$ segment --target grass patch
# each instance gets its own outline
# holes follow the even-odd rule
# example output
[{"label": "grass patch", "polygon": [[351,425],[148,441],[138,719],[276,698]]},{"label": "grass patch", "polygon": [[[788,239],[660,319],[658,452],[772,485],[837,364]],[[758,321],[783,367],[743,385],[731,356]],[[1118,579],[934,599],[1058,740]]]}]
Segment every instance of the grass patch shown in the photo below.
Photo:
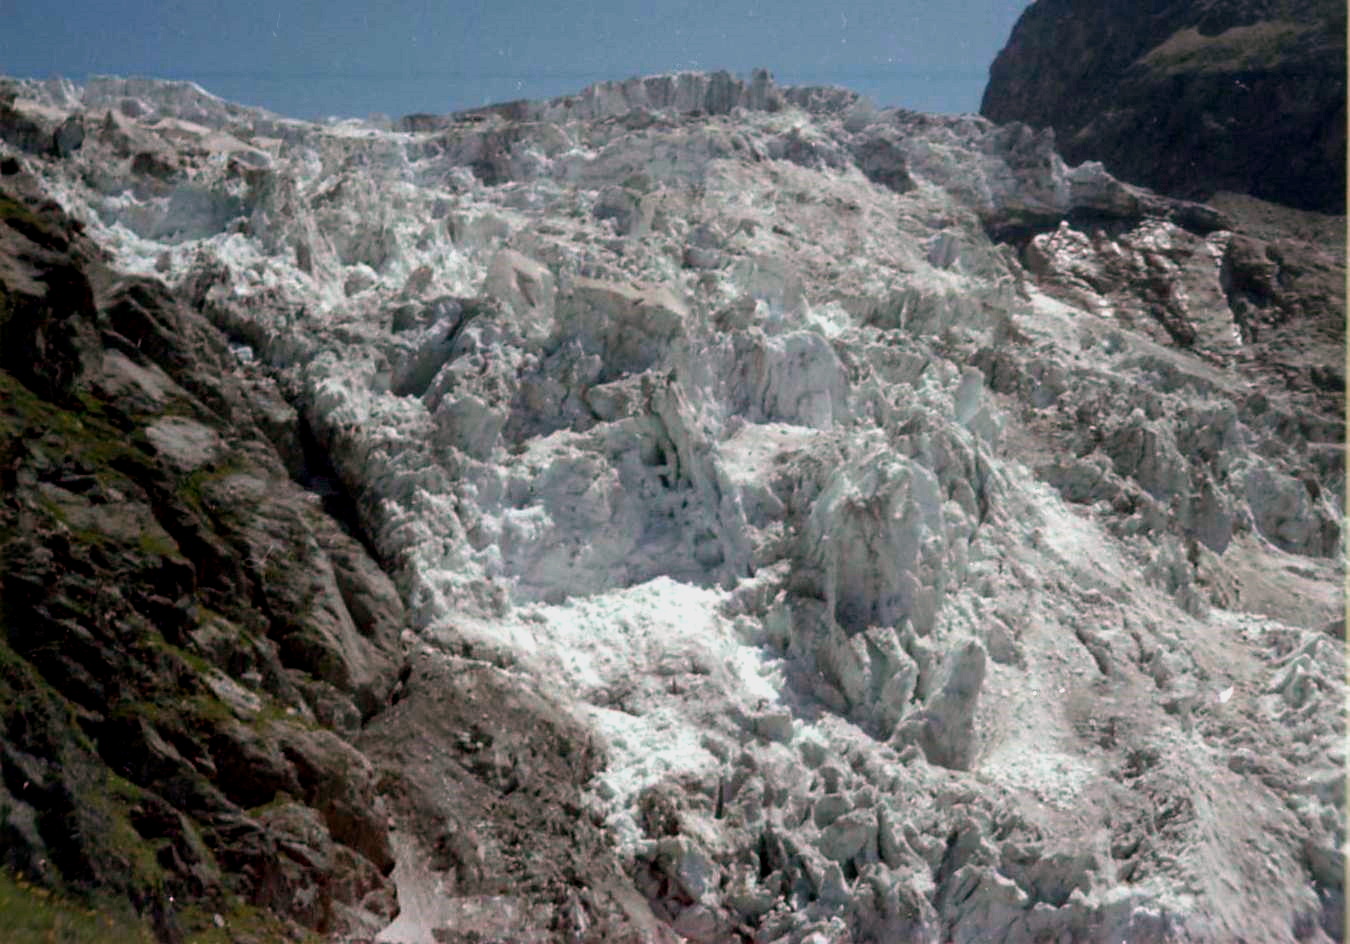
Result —
[{"label": "grass patch", "polygon": [[[215,463],[192,471],[178,481],[176,491],[178,497],[195,509],[209,513],[213,510],[207,493],[212,485],[234,475],[255,471],[253,467],[233,456],[227,456]],[[218,513],[222,510],[215,507],[214,511]]]},{"label": "grass patch", "polygon": [[1215,36],[1204,36],[1193,27],[1178,31],[1142,57],[1139,62],[1151,71],[1165,75],[1183,72],[1208,72],[1212,73],[1261,71],[1274,68],[1310,27],[1292,22],[1273,21],[1231,28]]},{"label": "grass patch", "polygon": [[[178,914],[182,924],[189,929],[185,944],[232,944],[241,937],[262,941],[292,941],[296,940],[281,922],[266,912],[248,905],[237,905],[227,912],[219,914],[224,927],[216,925],[216,915],[197,905],[190,905]],[[316,933],[304,931],[297,944],[320,944],[325,939]]]},{"label": "grass patch", "polygon": [[40,219],[34,212],[21,202],[0,193],[0,221],[13,221],[29,225],[40,225]]},{"label": "grass patch", "polygon": [[100,838],[107,848],[130,872],[132,887],[148,890],[162,889],[166,875],[156,858],[157,848],[167,840],[153,844],[144,839],[133,826],[128,811],[140,801],[143,791],[137,786],[107,769],[101,785],[89,790],[81,799],[86,807],[97,812],[104,831]]},{"label": "grass patch", "polygon": [[[7,713],[16,712],[45,724],[53,721],[81,735],[73,705],[48,683],[29,661],[9,646],[8,627],[0,612],[0,723],[4,723]],[[51,712],[61,712],[58,719]],[[85,739],[82,744],[90,743]]]},{"label": "grass patch", "polygon": [[42,399],[11,374],[0,370],[0,439],[20,439],[31,443],[35,452],[46,451],[53,457],[68,455],[98,472],[127,465],[139,471],[146,467],[148,461],[124,432],[109,422],[104,411],[95,407],[100,401],[88,394],[81,397],[81,412],[64,409]]},{"label": "grass patch", "polygon": [[162,528],[143,530],[139,536],[138,542],[141,552],[149,556],[183,559],[179,547]]},{"label": "grass patch", "polygon": [[155,939],[148,925],[132,913],[129,906],[108,902],[84,904],[60,896],[0,870],[0,931],[6,944],[155,944]]},{"label": "grass patch", "polygon": [[211,729],[216,725],[233,721],[234,717],[228,706],[211,694],[187,694],[170,688],[156,693],[156,700],[123,702],[115,706],[110,713],[111,717],[119,719],[144,719],[158,728],[169,730]]}]

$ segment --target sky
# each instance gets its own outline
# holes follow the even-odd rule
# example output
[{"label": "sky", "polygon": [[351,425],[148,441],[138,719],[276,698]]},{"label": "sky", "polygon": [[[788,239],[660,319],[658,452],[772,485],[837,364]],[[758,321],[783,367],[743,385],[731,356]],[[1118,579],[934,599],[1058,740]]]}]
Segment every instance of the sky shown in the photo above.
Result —
[{"label": "sky", "polygon": [[65,76],[79,81],[94,73],[192,80],[223,98],[300,118],[440,113],[502,101],[571,94],[596,81],[685,69],[726,70],[745,76],[756,67],[768,68],[781,84],[841,84],[869,96],[879,105],[949,113],[977,110],[990,64],[1029,0],[780,0],[773,4],[727,0],[596,0],[544,3],[527,0],[388,0],[379,4],[342,0],[0,0],[0,73],[23,77]]}]

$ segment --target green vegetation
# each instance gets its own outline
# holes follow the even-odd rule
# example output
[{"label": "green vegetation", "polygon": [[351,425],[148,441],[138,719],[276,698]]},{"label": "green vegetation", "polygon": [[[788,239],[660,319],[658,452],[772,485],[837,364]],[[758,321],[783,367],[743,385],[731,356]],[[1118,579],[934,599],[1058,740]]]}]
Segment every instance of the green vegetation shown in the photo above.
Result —
[{"label": "green vegetation", "polygon": [[218,482],[233,475],[250,471],[250,467],[238,461],[229,455],[219,462],[196,469],[180,480],[177,490],[177,495],[194,508],[200,511],[206,511],[207,507],[204,491],[213,483]]},{"label": "green vegetation", "polygon": [[140,533],[138,541],[140,550],[146,555],[173,558],[181,558],[182,556],[178,546],[166,532],[159,528],[153,529],[147,528]]},{"label": "green vegetation", "polygon": [[166,691],[159,694],[159,699],[155,701],[122,702],[110,713],[111,717],[119,719],[143,719],[158,727],[169,729],[210,729],[216,724],[229,722],[233,717],[228,707],[214,696],[201,694],[187,695]]},{"label": "green vegetation", "polygon": [[31,225],[40,225],[40,221],[37,215],[24,204],[0,193],[0,221],[8,221],[12,220]]},{"label": "green vegetation", "polygon": [[248,815],[255,818],[261,818],[272,812],[288,806],[296,805],[298,801],[288,791],[277,791],[271,800],[247,810]]},{"label": "green vegetation", "polygon": [[1205,36],[1193,27],[1179,31],[1141,58],[1140,63],[1154,72],[1169,74],[1184,72],[1248,72],[1274,68],[1310,27],[1291,22],[1273,21],[1232,28],[1214,36]]},{"label": "green vegetation", "polygon": [[139,835],[130,821],[128,810],[139,802],[143,791],[135,785],[108,770],[101,788],[90,789],[81,799],[86,809],[95,810],[104,821],[106,832],[101,838],[113,855],[126,865],[130,877],[129,886],[145,889],[158,889],[163,887],[165,873],[155,857],[159,847],[168,843],[165,839],[153,846]]},{"label": "green vegetation", "polygon": [[[233,944],[239,937],[250,938],[262,942],[296,941],[294,935],[279,921],[260,909],[241,904],[220,915],[222,924],[217,925],[215,913],[210,913],[196,905],[190,906],[179,913],[180,922],[188,929],[187,944]],[[318,944],[324,939],[314,932],[303,932],[303,936],[299,938],[299,944]]]},{"label": "green vegetation", "polygon": [[4,447],[4,440],[23,440],[34,453],[77,460],[100,476],[117,475],[116,469],[140,469],[146,467],[149,460],[134,446],[125,432],[108,422],[102,409],[95,408],[99,401],[89,396],[81,396],[81,413],[64,409],[40,398],[9,373],[0,371],[0,448]]},{"label": "green vegetation", "polygon": [[[40,717],[50,712],[57,706],[64,715],[65,726],[77,735],[76,741],[80,746],[91,745],[79,727],[73,706],[45,681],[27,660],[23,658],[8,645],[8,631],[0,635],[0,720],[13,711],[27,717]],[[0,630],[7,630],[2,613],[0,613]]]},{"label": "green vegetation", "polygon": [[[148,923],[134,913],[128,903],[104,898],[83,901],[60,895],[0,869],[0,930],[5,944],[156,944],[156,939]],[[279,921],[256,908],[236,903],[216,921],[217,913],[198,905],[190,905],[178,913],[179,924],[187,931],[187,944],[231,944],[241,934],[262,941],[290,941],[294,938]],[[321,939],[317,934],[306,933],[300,944],[317,944]]]},{"label": "green vegetation", "polygon": [[146,923],[134,915],[127,904],[108,901],[84,904],[59,896],[0,869],[0,923],[6,944],[154,944],[154,937]]}]

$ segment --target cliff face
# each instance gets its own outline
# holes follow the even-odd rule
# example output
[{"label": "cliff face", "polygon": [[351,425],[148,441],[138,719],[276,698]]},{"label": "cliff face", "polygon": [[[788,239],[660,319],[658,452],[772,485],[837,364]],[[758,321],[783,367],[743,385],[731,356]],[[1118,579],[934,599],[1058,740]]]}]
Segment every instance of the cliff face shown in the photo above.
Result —
[{"label": "cliff face", "polygon": [[[290,927],[332,931],[379,926],[395,913],[387,814],[376,796],[372,766],[345,738],[386,702],[403,660],[404,609],[390,583],[361,547],[290,476],[280,449],[302,464],[297,418],[270,384],[240,374],[217,331],[184,307],[156,279],[121,276],[58,207],[40,200],[10,160],[0,181],[0,716],[0,862],[29,881],[66,894],[109,893],[130,899],[164,941],[178,940],[217,921],[270,936]],[[22,908],[10,901],[9,931],[22,926]]]},{"label": "cliff face", "polygon": [[1245,193],[1289,205],[1329,213],[1344,213],[1346,136],[1345,105],[1346,7],[1337,0],[1213,0],[1209,2],[1038,0],[1027,9],[992,66],[980,113],[997,122],[1017,121],[1055,129],[1059,149],[1069,163],[1099,159],[1118,177],[1178,196],[1201,200],[1221,189]]},{"label": "cliff face", "polygon": [[[160,854],[176,901],[254,901],[269,915],[341,937],[379,928],[380,941],[925,942],[1336,940],[1344,936],[1343,550],[1343,230],[1327,217],[1235,195],[1200,205],[1123,184],[1093,162],[1067,167],[1048,132],[982,118],[874,110],[841,90],[782,90],[763,77],[680,74],[597,86],[575,97],[403,122],[397,132],[353,122],[312,125],[225,104],[188,85],[102,78],[84,87],[20,82],[0,127],[2,168],[61,203],[84,226],[50,264],[93,274],[60,280],[27,262],[49,237],[14,217],[4,298],[20,299],[0,346],[13,417],[3,436],[6,660],[66,740],[35,740],[27,701],[6,715],[5,787],[30,878],[60,839],[61,770],[92,770],[117,789],[108,819],[80,828],[91,843],[148,831],[149,865],[72,880],[127,893],[150,915]],[[156,824],[179,813],[213,858]],[[319,512],[343,508],[359,546]],[[249,940],[241,915],[228,913],[228,937]]]}]

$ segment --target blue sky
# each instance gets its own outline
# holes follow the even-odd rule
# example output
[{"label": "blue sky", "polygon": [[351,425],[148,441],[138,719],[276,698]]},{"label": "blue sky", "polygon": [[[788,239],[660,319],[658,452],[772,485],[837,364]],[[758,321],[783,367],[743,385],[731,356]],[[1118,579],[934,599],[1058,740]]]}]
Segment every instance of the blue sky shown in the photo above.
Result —
[{"label": "blue sky", "polygon": [[387,0],[383,5],[341,0],[122,0],[0,0],[0,73],[29,77],[117,74],[190,79],[222,97],[303,118],[448,111],[497,101],[567,94],[595,81],[681,69],[727,69],[741,74],[763,65],[782,83],[838,84],[859,90],[881,104],[944,112],[977,111],[990,64],[1028,0],[888,0],[780,0],[772,4],[702,0],[590,0],[580,3],[515,0]]}]

